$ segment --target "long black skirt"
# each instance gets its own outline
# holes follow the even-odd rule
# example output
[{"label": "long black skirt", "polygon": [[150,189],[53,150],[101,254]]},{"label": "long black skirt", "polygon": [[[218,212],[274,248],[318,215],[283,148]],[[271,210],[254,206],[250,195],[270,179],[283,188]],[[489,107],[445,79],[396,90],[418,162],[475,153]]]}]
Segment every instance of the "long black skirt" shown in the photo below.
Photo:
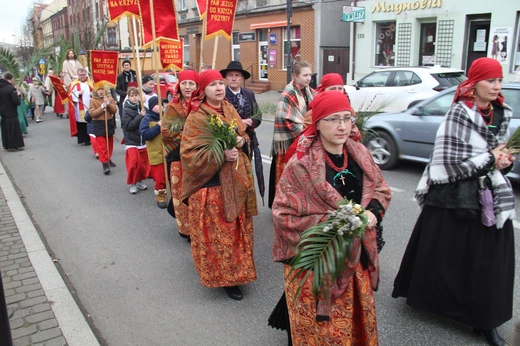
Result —
[{"label": "long black skirt", "polygon": [[407,305],[467,324],[476,328],[489,329],[497,327],[512,318],[515,256],[513,227],[511,219],[506,222],[503,229],[483,226],[480,220],[480,215],[470,220],[460,220],[455,217],[455,210],[425,206],[420,215],[407,246],[400,269],[394,282],[393,298],[407,297]]},{"label": "long black skirt", "polygon": [[1,127],[2,143],[4,149],[15,149],[19,148],[24,147],[24,142],[20,124],[18,117],[8,118],[2,117],[1,123]]},{"label": "long black skirt", "polygon": [[90,145],[91,141],[87,131],[87,123],[81,122],[76,122],[77,128],[77,140],[78,144],[81,144]]}]

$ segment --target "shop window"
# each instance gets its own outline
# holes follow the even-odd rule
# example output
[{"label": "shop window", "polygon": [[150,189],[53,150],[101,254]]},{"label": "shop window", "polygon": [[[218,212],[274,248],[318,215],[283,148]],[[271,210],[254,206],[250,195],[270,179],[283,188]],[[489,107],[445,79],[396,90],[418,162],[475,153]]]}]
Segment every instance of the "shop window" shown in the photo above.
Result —
[{"label": "shop window", "polygon": [[184,60],[184,65],[187,66],[189,65],[190,61],[190,53],[189,40],[189,36],[191,35],[184,35],[183,37],[182,35],[183,41]]},{"label": "shop window", "polygon": [[240,51],[239,36],[239,32],[233,32],[232,35],[232,60],[235,61],[240,61]]},{"label": "shop window", "polygon": [[375,66],[395,66],[395,49],[396,51],[395,42],[396,25],[395,20],[391,22],[382,22],[376,23],[376,36],[375,49]]},{"label": "shop window", "polygon": [[290,53],[290,60],[293,65],[297,62],[301,60],[300,47],[301,33],[301,29],[298,25],[298,27],[292,27],[290,33],[290,47],[287,38],[287,29],[285,28],[283,32],[284,39],[283,50],[283,68],[287,70],[287,54]]},{"label": "shop window", "polygon": [[[516,36],[517,38],[515,46],[513,47],[514,61],[514,71],[516,72],[517,76],[514,81],[520,81],[520,24],[517,24],[516,32],[517,34]],[[517,15],[517,23],[520,23],[520,11]]]}]

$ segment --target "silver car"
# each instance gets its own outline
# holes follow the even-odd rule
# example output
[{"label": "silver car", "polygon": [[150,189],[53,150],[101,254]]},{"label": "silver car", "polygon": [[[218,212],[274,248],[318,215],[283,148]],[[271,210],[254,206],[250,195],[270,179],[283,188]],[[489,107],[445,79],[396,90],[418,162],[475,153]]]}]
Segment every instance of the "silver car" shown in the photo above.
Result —
[{"label": "silver car", "polygon": [[[419,103],[403,112],[395,113],[382,113],[374,115],[367,120],[364,125],[369,131],[365,137],[364,142],[371,152],[376,163],[383,169],[391,169],[397,165],[400,160],[406,160],[427,163],[432,152],[437,131],[445,115],[452,103],[456,87],[453,87],[440,92],[436,95]],[[510,130],[512,134],[520,124],[520,83],[504,83],[501,91],[505,98],[505,102],[513,108],[513,118],[510,124]],[[513,181],[520,182],[520,163],[516,163],[513,169],[507,176]]]}]

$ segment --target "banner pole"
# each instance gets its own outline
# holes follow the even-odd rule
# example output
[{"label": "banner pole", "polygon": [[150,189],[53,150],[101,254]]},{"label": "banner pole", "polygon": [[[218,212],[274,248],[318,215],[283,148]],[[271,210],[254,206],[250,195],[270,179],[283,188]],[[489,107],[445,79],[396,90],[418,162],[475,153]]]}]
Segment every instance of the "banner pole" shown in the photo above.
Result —
[{"label": "banner pole", "polygon": [[[137,79],[139,91],[142,90],[142,78],[140,62],[140,54],[138,44],[137,45],[138,40],[136,26],[136,18],[132,16],[133,35],[133,39],[131,36],[131,40],[134,43],[131,42],[132,48],[134,52],[134,57],[136,57],[137,61],[137,66],[136,70],[137,75]],[[141,110],[145,109],[144,108],[144,99],[141,91],[139,94],[141,105]]]},{"label": "banner pole", "polygon": [[202,28],[200,53],[201,54],[200,59],[200,64],[199,73],[200,73],[202,68],[204,65],[204,44],[205,40],[206,24],[206,20],[207,16],[204,16],[202,24]]},{"label": "banner pole", "polygon": [[[155,71],[158,97],[159,113],[161,125],[162,126],[163,113],[162,108],[162,99],[160,89],[160,77],[158,67],[159,66],[155,63],[156,59],[156,34],[154,13],[153,0],[150,0],[150,9],[152,28],[152,38],[153,42],[152,43],[153,49],[152,58],[152,62],[155,66]],[[163,164],[166,189],[168,195],[171,199],[171,192],[169,179],[167,172],[168,172],[167,168],[166,159],[166,149],[163,142],[161,141],[163,152]]]},{"label": "banner pole", "polygon": [[212,69],[215,69],[216,59],[218,47],[218,42],[220,35],[217,35],[215,38],[214,48],[213,53],[212,65]]}]

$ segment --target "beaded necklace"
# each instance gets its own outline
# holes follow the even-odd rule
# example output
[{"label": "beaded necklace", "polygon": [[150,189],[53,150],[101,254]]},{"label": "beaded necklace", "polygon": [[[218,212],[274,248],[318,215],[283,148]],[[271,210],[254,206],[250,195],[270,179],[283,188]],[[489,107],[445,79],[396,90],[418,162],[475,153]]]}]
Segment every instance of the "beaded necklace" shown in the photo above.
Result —
[{"label": "beaded necklace", "polygon": [[486,124],[488,127],[492,127],[493,119],[494,116],[493,107],[491,103],[488,103],[490,104],[486,107],[481,107],[479,106],[477,107],[479,112],[483,118],[486,123]]},{"label": "beaded necklace", "polygon": [[348,164],[348,156],[347,151],[345,147],[343,147],[343,153],[342,153],[344,161],[342,166],[340,167],[336,166],[332,161],[327,152],[325,156],[326,161],[329,166],[330,167],[336,171],[339,172],[344,171]]}]

